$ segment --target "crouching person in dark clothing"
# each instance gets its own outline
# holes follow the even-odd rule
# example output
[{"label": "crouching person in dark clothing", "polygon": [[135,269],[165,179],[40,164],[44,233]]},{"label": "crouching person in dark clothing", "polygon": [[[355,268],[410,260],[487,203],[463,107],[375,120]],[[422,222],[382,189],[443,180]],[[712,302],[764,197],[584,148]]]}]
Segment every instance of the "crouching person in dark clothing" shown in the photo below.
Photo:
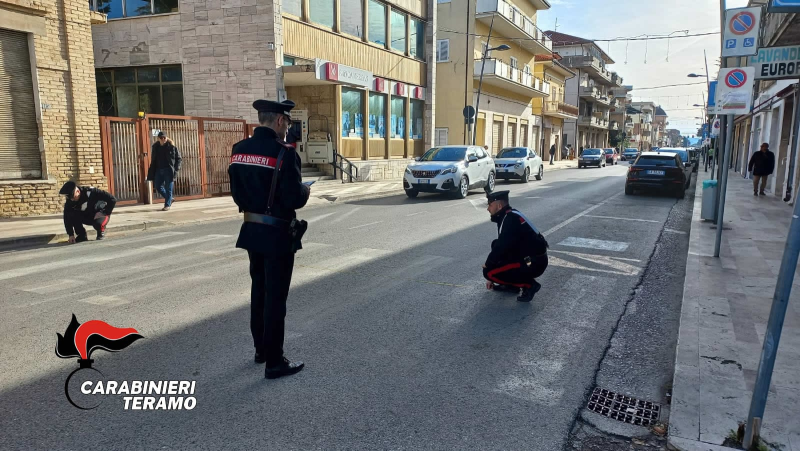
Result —
[{"label": "crouching person in dark clothing", "polygon": [[508,191],[498,191],[488,195],[488,210],[491,215],[491,220],[498,225],[498,238],[492,242],[491,251],[483,267],[483,275],[487,279],[486,286],[488,290],[507,291],[517,293],[522,290],[517,300],[521,302],[530,302],[542,286],[534,279],[541,277],[548,265],[548,258],[547,254],[548,244],[544,237],[524,215],[510,206],[508,200]]},{"label": "crouching person in dark clothing", "polygon": [[60,191],[60,195],[65,195],[66,199],[64,210],[64,222],[66,231],[69,237],[69,243],[77,243],[89,240],[84,225],[90,225],[97,231],[96,240],[102,240],[105,236],[105,230],[116,202],[115,197],[105,191],[91,187],[78,186],[75,182],[69,181],[64,184]]}]

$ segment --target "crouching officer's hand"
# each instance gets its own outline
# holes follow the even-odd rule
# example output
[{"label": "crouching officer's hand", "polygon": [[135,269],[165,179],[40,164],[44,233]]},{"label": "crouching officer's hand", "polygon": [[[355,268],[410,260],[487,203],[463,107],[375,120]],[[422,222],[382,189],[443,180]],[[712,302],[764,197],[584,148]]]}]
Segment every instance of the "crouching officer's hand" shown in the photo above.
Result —
[{"label": "crouching officer's hand", "polygon": [[70,235],[68,239],[68,242],[71,244],[75,244],[76,240],[75,242],[76,239],[74,235]]}]

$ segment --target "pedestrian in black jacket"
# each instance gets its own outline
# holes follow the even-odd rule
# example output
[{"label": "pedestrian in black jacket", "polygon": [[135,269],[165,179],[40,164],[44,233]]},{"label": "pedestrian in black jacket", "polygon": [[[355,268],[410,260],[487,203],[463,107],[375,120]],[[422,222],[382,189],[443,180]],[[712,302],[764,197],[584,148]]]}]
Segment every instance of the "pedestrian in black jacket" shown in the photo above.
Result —
[{"label": "pedestrian in black jacket", "polygon": [[[767,183],[768,176],[773,173],[775,164],[775,158],[774,153],[769,150],[769,146],[767,143],[763,143],[760,148],[759,152],[754,153],[751,158],[748,165],[748,170],[753,173],[753,182],[754,196],[765,195],[765,190]],[[759,188],[759,181],[760,183],[760,191]]]},{"label": "pedestrian in black jacket", "polygon": [[554,158],[556,151],[556,147],[554,143],[550,148],[549,150],[550,160],[549,164],[552,165],[554,165]]},{"label": "pedestrian in black jacket", "polygon": [[147,180],[152,180],[156,189],[165,199],[165,204],[161,211],[169,211],[173,200],[173,196],[174,180],[181,167],[182,159],[178,149],[171,140],[167,138],[163,131],[158,133],[158,141],[152,145],[151,152],[151,162],[148,171]]},{"label": "pedestrian in black jacket", "polygon": [[75,182],[69,181],[64,184],[59,193],[66,196],[64,211],[64,225],[71,244],[88,241],[84,225],[91,225],[97,232],[96,240],[102,240],[105,236],[105,230],[116,202],[115,197],[106,191],[91,187],[78,186]]},{"label": "pedestrian in black jacket", "polygon": [[487,195],[488,199],[487,209],[490,213],[492,222],[496,223],[498,228],[498,238],[492,242],[491,251],[483,267],[483,275],[487,279],[486,288],[492,290],[517,292],[522,291],[517,300],[523,302],[530,302],[542,286],[535,279],[543,274],[548,264],[547,241],[529,220],[521,213],[510,206],[508,202],[509,191],[498,191]]}]

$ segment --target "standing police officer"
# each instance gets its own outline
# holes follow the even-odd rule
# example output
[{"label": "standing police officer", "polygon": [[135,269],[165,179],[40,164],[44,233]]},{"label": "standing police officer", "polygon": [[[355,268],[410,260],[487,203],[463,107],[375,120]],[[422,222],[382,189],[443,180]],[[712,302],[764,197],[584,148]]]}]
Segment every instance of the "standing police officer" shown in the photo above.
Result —
[{"label": "standing police officer", "polygon": [[544,237],[524,215],[510,206],[508,198],[509,191],[497,191],[487,195],[488,201],[487,209],[491,215],[491,221],[497,223],[498,231],[498,238],[492,242],[491,251],[483,267],[483,275],[487,279],[486,288],[492,290],[517,292],[522,291],[517,300],[521,302],[530,302],[542,286],[535,279],[543,274],[548,265],[547,242]]},{"label": "standing police officer", "polygon": [[286,134],[292,123],[290,114],[295,104],[288,100],[281,102],[258,100],[252,106],[257,110],[260,126],[255,129],[253,136],[234,145],[229,169],[232,197],[244,215],[244,221],[235,247],[247,250],[250,262],[251,290],[251,328],[255,349],[255,363],[266,363],[265,378],[273,379],[297,373],[303,369],[303,362],[291,362],[284,357],[283,349],[286,305],[294,263],[294,253],[301,248],[300,241],[306,226],[305,221],[297,221],[295,210],[303,207],[309,198],[310,188],[302,183],[300,158],[293,148],[285,143]]}]

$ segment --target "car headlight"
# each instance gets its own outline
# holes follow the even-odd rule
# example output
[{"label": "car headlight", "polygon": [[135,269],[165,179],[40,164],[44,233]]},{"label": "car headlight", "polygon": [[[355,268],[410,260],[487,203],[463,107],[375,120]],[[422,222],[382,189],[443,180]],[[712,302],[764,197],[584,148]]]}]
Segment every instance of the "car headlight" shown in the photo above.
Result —
[{"label": "car headlight", "polygon": [[441,174],[446,174],[455,173],[458,171],[458,167],[457,166],[453,166],[445,169],[441,171]]},{"label": "car headlight", "polygon": [[405,170],[405,173],[410,174],[412,173],[410,168],[408,166]]}]

